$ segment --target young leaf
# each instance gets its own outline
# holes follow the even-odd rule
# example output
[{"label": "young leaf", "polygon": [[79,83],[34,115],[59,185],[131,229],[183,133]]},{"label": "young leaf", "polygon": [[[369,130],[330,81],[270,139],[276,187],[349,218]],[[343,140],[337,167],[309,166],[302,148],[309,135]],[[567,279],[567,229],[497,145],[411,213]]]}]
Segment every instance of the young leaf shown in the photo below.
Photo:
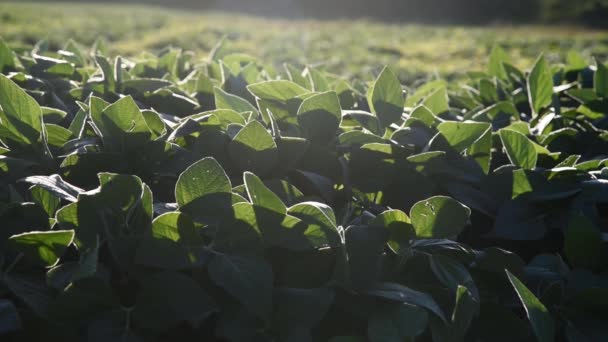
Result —
[{"label": "young leaf", "polygon": [[596,94],[600,97],[604,98],[608,98],[608,67],[602,63],[598,60],[596,60],[597,69],[594,76],[594,86]]},{"label": "young leaf", "polygon": [[528,77],[528,83],[527,81],[529,102],[534,114],[540,114],[541,110],[551,105],[553,93],[553,78],[551,70],[543,55],[541,55],[536,62]]},{"label": "young leaf", "polygon": [[244,171],[250,171],[258,175],[263,176],[274,168],[278,159],[278,151],[277,146],[271,135],[262,124],[257,121],[251,121],[239,132],[229,144],[228,149],[231,159]]},{"label": "young leaf", "polygon": [[4,72],[5,73],[6,73],[5,69],[14,69],[15,66],[13,52],[8,46],[2,38],[0,36],[0,73]]},{"label": "young leaf", "polygon": [[537,160],[538,156],[534,144],[524,135],[515,131],[507,129],[502,129],[499,133],[502,143],[512,164],[513,164],[524,169],[532,169],[536,167]]},{"label": "young leaf", "polygon": [[492,50],[490,54],[488,66],[488,73],[492,76],[494,76],[500,79],[507,79],[507,74],[503,63],[508,61],[509,57],[505,51],[499,45],[495,45]]},{"label": "young leaf", "polygon": [[463,122],[446,121],[438,125],[437,128],[456,152],[460,153],[469,147],[483,135],[487,131],[492,128],[489,123],[471,122],[467,121]]},{"label": "young leaf", "polygon": [[430,96],[426,97],[422,103],[422,105],[429,109],[433,114],[438,115],[443,113],[449,111],[449,102],[448,95],[446,87],[440,87],[429,95]]},{"label": "young leaf", "polygon": [[287,210],[285,205],[278,196],[269,189],[264,184],[256,175],[250,172],[244,172],[244,183],[247,190],[247,193],[253,205],[273,211],[283,215],[286,214]]},{"label": "young leaf", "polygon": [[404,102],[403,92],[400,82],[397,77],[390,68],[385,67],[374,83],[369,89],[367,99],[369,106],[374,114],[377,116],[383,126],[387,128],[391,124],[399,120],[403,112]]},{"label": "young leaf", "polygon": [[551,315],[546,308],[530,290],[516,277],[507,270],[505,271],[525,310],[528,318],[532,325],[533,330],[539,342],[551,342],[555,341],[555,322]]},{"label": "young leaf", "polygon": [[[131,97],[127,96],[108,106],[100,112],[91,106],[91,117],[96,127],[100,131],[104,146],[112,151],[126,151],[140,146],[151,139],[151,132],[140,109]],[[93,104],[93,97],[90,102]]]},{"label": "young leaf", "polygon": [[470,216],[471,210],[459,202],[449,197],[441,196],[437,196],[416,203],[411,209],[410,215],[417,237],[422,238],[444,239],[456,237],[464,228]]},{"label": "young leaf", "polygon": [[48,231],[30,232],[11,236],[9,239],[14,247],[19,251],[31,259],[39,261],[47,266],[51,266],[57,263],[58,259],[62,256],[65,251],[74,238],[74,230],[66,230],[64,231]]},{"label": "young leaf", "polygon": [[320,144],[326,144],[335,137],[337,131],[341,120],[341,111],[339,99],[335,92],[326,92],[308,98],[303,101],[298,110],[298,123],[304,130],[311,141]]},{"label": "young leaf", "polygon": [[233,94],[229,94],[220,88],[216,87],[213,90],[215,98],[216,109],[228,109],[236,111],[237,113],[250,112],[257,113],[257,108],[250,103],[246,100]]},{"label": "young leaf", "polygon": [[14,82],[5,76],[0,74],[0,137],[4,136],[21,143],[29,145],[35,144],[41,138],[42,126],[42,112],[41,108],[37,102]]},{"label": "young leaf", "polygon": [[247,86],[247,88],[251,94],[261,99],[268,100],[273,100],[281,102],[285,102],[296,97],[310,92],[309,90],[304,88],[293,82],[285,80],[275,80],[273,81],[269,81],[252,84]]},{"label": "young leaf", "polygon": [[193,164],[184,171],[178,178],[175,189],[175,197],[180,209],[189,214],[194,218],[202,218],[206,216],[213,217],[225,212],[231,207],[231,185],[230,180],[221,165],[213,157],[207,157]]}]

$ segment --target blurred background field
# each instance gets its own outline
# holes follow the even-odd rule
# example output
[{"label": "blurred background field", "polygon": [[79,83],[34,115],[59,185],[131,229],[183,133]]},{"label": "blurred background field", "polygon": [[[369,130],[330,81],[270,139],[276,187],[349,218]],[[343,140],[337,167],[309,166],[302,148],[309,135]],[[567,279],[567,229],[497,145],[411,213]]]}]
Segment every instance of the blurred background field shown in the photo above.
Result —
[{"label": "blurred background field", "polygon": [[[519,67],[529,67],[542,50],[551,61],[565,60],[568,51],[575,50],[588,58],[594,56],[604,60],[608,55],[608,31],[603,31],[595,26],[567,20],[553,23],[534,24],[535,20],[508,21],[496,16],[495,21],[483,24],[460,24],[458,18],[448,25],[428,22],[423,17],[419,20],[393,20],[376,16],[353,19],[337,16],[332,20],[318,16],[301,15],[296,18],[290,17],[287,7],[277,14],[257,11],[226,12],[231,9],[219,7],[220,11],[198,11],[141,4],[65,3],[47,1],[43,3],[22,3],[0,2],[0,35],[14,49],[30,49],[39,39],[47,39],[52,49],[61,48],[70,37],[86,46],[101,38],[106,41],[110,53],[134,56],[145,50],[155,51],[169,45],[195,51],[197,58],[203,58],[223,36],[227,37],[227,47],[230,51],[249,54],[272,66],[278,67],[285,62],[316,65],[348,78],[371,79],[380,66],[391,65],[404,83],[412,83],[418,80],[437,77],[456,80],[466,72],[484,69],[488,54],[495,43],[501,45]],[[322,19],[305,19],[309,17],[318,17]]]}]

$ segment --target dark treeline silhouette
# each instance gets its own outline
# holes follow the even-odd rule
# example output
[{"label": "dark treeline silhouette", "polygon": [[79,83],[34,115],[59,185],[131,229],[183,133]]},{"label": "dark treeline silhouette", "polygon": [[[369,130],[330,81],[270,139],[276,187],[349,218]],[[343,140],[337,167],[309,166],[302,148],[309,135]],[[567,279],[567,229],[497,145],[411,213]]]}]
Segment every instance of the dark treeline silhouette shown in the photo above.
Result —
[{"label": "dark treeline silhouette", "polygon": [[415,22],[447,24],[485,24],[499,22],[525,23],[542,21],[552,23],[570,23],[592,26],[608,26],[608,0],[81,0],[77,2],[106,2],[154,4],[169,7],[234,11],[251,14],[269,16],[317,18],[366,18],[386,21]]}]

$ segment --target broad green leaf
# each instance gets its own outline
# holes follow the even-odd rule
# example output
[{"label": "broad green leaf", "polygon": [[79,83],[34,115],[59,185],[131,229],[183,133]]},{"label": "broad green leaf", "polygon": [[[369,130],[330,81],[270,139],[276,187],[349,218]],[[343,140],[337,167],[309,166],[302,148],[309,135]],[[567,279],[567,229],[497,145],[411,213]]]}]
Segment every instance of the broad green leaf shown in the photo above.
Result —
[{"label": "broad green leaf", "polygon": [[492,148],[492,129],[490,126],[487,131],[480,136],[477,140],[466,149],[466,154],[474,159],[481,167],[485,174],[489,173],[491,164]]},{"label": "broad green leaf", "polygon": [[488,68],[488,73],[493,76],[497,77],[500,79],[507,79],[507,74],[503,63],[508,61],[509,57],[505,51],[499,45],[495,45],[492,50],[489,57]]},{"label": "broad green leaf", "polygon": [[237,299],[249,310],[264,319],[269,317],[272,310],[273,280],[273,274],[271,266],[264,260],[251,257],[246,257],[223,255],[216,255],[209,264],[208,268],[209,276],[216,285],[225,289],[229,294]]},{"label": "broad green leaf", "polygon": [[335,137],[341,120],[341,109],[339,100],[335,92],[326,92],[308,98],[304,100],[298,110],[298,123],[304,130],[311,141],[315,143],[326,144]]},{"label": "broad green leaf", "polygon": [[213,157],[207,157],[193,164],[184,171],[178,178],[175,189],[175,196],[180,210],[189,214],[194,218],[204,219],[206,217],[216,217],[228,211],[231,205],[231,185],[230,180],[221,165]]},{"label": "broad green leaf", "polygon": [[422,105],[429,109],[433,114],[438,115],[443,113],[449,111],[449,105],[447,89],[446,87],[440,87],[423,100]]},{"label": "broad green leaf", "polygon": [[4,69],[14,69],[15,66],[13,52],[8,46],[2,38],[0,36],[0,73],[4,72],[5,73]]},{"label": "broad green leaf", "polygon": [[43,208],[50,218],[54,218],[55,213],[60,206],[60,198],[56,197],[53,193],[40,186],[34,186],[29,190],[34,202],[38,204]]},{"label": "broad green leaf", "polygon": [[304,88],[293,82],[285,80],[276,80],[272,81],[269,81],[252,84],[247,86],[247,90],[255,96],[261,99],[285,102],[296,97],[310,92],[309,90]]},{"label": "broad green leaf", "polygon": [[499,133],[503,146],[505,149],[508,157],[512,164],[523,169],[532,169],[536,167],[537,160],[538,156],[533,142],[524,135],[515,131],[507,129],[502,129]]},{"label": "broad green leaf", "polygon": [[303,202],[294,205],[288,209],[288,214],[301,220],[308,225],[303,233],[312,248],[316,249],[328,247],[337,247],[340,243],[340,238],[334,213],[331,207],[322,203],[314,202]]},{"label": "broad green leaf", "polygon": [[251,121],[239,132],[229,144],[228,149],[231,158],[236,165],[243,171],[250,171],[260,176],[264,176],[275,167],[278,159],[278,151],[276,143],[270,134],[262,124],[257,121]]},{"label": "broad green leaf", "polygon": [[233,204],[232,208],[234,213],[233,219],[224,220],[218,230],[213,243],[216,249],[222,252],[244,254],[251,254],[260,252],[263,248],[263,240],[256,214],[253,205],[247,202]]},{"label": "broad green leaf", "polygon": [[229,94],[220,88],[216,87],[213,90],[215,98],[215,104],[217,109],[228,109],[236,111],[237,113],[250,112],[256,113],[258,109],[246,100],[233,94]]},{"label": "broad green leaf", "polygon": [[46,231],[30,232],[11,236],[9,240],[16,249],[33,260],[39,261],[47,266],[52,266],[56,264],[58,260],[63,254],[74,237],[74,230],[58,231]]},{"label": "broad green leaf", "polygon": [[254,206],[258,206],[278,213],[283,215],[287,213],[287,208],[280,198],[267,187],[264,184],[259,177],[250,172],[244,172],[244,182],[248,196]]},{"label": "broad green leaf", "polygon": [[528,288],[516,277],[507,270],[505,271],[525,310],[528,318],[532,325],[533,330],[539,342],[555,342],[555,330],[556,328],[554,320],[548,310]]},{"label": "broad green leaf", "polygon": [[594,75],[594,86],[596,94],[600,97],[604,98],[608,98],[608,67],[602,63],[598,60],[596,60],[597,69]]},{"label": "broad green leaf", "polygon": [[377,116],[383,126],[387,127],[399,120],[403,112],[404,102],[402,87],[397,77],[390,68],[385,67],[368,91],[367,100],[372,112]]},{"label": "broad green leaf", "polygon": [[371,342],[400,341],[409,338],[413,338],[421,334],[426,330],[428,322],[428,313],[423,309],[414,305],[404,304],[396,304],[390,305],[386,304],[378,307],[378,310],[373,313],[369,319],[367,328],[368,336]]},{"label": "broad green leaf", "polygon": [[453,333],[452,338],[456,341],[464,341],[465,336],[473,320],[479,314],[479,298],[474,296],[467,287],[458,285],[456,292],[456,303],[452,315]]},{"label": "broad green leaf", "polygon": [[[114,152],[131,150],[142,145],[151,139],[151,132],[142,113],[133,99],[129,95],[108,106],[100,112],[91,106],[91,118],[99,131],[105,147]],[[90,102],[93,104],[93,97]]]},{"label": "broad green leaf", "polygon": [[371,224],[385,227],[390,233],[388,245],[396,254],[403,255],[407,252],[410,242],[415,236],[415,231],[408,216],[403,211],[397,210],[387,210],[375,217],[371,222]]},{"label": "broad green leaf", "polygon": [[461,233],[468,221],[471,211],[470,209],[459,202],[449,197],[441,196],[437,196],[416,203],[411,209],[410,214],[410,218],[416,232],[416,236],[420,238],[432,238],[437,239],[452,238]]},{"label": "broad green leaf", "polygon": [[430,257],[430,263],[431,269],[439,281],[450,290],[452,294],[457,294],[460,286],[464,286],[469,291],[475,301],[479,302],[480,298],[478,290],[474,280],[469,272],[462,263],[449,257],[438,254]]},{"label": "broad green leaf", "polygon": [[30,145],[36,144],[41,138],[42,126],[42,112],[41,108],[37,102],[14,82],[5,76],[0,74],[0,137],[4,136],[21,144]]},{"label": "broad green leaf", "polygon": [[421,105],[413,109],[408,119],[403,126],[407,127],[411,126],[415,119],[423,122],[427,127],[433,127],[441,120],[435,116],[427,107]]},{"label": "broad green leaf", "polygon": [[540,114],[541,110],[551,105],[553,93],[553,76],[549,65],[542,54],[537,60],[528,77],[527,86],[530,106],[536,115]]},{"label": "broad green leaf", "polygon": [[100,54],[95,56],[95,60],[99,68],[101,69],[104,80],[106,91],[113,92],[116,90],[116,78],[114,73],[114,69],[110,63],[107,58]]},{"label": "broad green leaf", "polygon": [[169,212],[155,218],[152,224],[152,235],[143,241],[139,247],[136,256],[137,263],[144,265],[176,270],[186,268],[196,263],[199,256],[197,253],[202,251],[202,240],[192,220],[187,214],[179,212]]},{"label": "broad green leaf", "polygon": [[470,147],[475,142],[483,136],[492,126],[488,123],[483,123],[464,121],[466,122],[444,121],[437,128],[442,134],[455,151],[459,153]]}]

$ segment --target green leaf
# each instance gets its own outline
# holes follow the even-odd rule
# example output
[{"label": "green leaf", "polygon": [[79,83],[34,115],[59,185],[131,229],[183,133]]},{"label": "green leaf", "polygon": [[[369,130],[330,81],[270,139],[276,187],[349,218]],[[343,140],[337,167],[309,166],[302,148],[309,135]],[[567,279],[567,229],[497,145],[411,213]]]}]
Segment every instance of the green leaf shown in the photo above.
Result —
[{"label": "green leaf", "polygon": [[583,215],[579,214],[571,217],[564,235],[564,251],[570,264],[574,267],[579,268],[584,268],[592,270],[599,264],[602,257],[602,240],[601,233],[589,219]]},{"label": "green leaf", "polygon": [[33,260],[40,261],[43,265],[52,266],[56,264],[74,238],[74,230],[65,230],[63,231],[50,231],[30,232],[11,236],[9,239],[14,247],[22,253]]},{"label": "green leaf", "polygon": [[5,76],[0,74],[0,137],[6,137],[19,143],[27,145],[32,145],[37,143],[41,138],[43,114],[41,108],[37,102],[15,83]]},{"label": "green leaf", "polygon": [[488,66],[488,73],[492,76],[494,76],[500,79],[507,79],[507,74],[503,63],[508,62],[509,58],[507,54],[499,45],[495,45],[492,50],[490,54]]},{"label": "green leaf", "polygon": [[228,149],[231,158],[240,169],[244,171],[250,171],[262,177],[274,168],[278,160],[278,151],[276,143],[270,134],[259,121],[251,121],[239,132],[229,144]]},{"label": "green leaf", "polygon": [[303,234],[313,248],[318,249],[328,247],[335,247],[339,245],[341,240],[339,235],[335,216],[332,208],[324,204],[316,202],[303,202],[294,205],[288,209],[288,214],[301,220],[308,225]]},{"label": "green leaf", "polygon": [[555,342],[555,322],[551,315],[546,308],[530,290],[516,277],[507,270],[505,271],[525,310],[528,318],[532,325],[533,330],[539,342]]},{"label": "green leaf", "polygon": [[180,210],[185,212],[195,219],[204,219],[208,217],[216,217],[225,213],[231,208],[231,182],[221,165],[213,157],[206,157],[188,167],[178,178],[175,189],[175,196]]},{"label": "green leaf", "polygon": [[423,309],[416,306],[407,304],[387,305],[379,306],[379,310],[375,311],[371,316],[368,322],[368,329],[367,327],[368,336],[371,342],[402,341],[407,338],[413,338],[423,333],[426,329],[428,322],[428,313]]},{"label": "green leaf", "polygon": [[439,281],[450,290],[453,294],[457,294],[460,286],[464,286],[469,291],[475,301],[479,302],[480,299],[478,290],[474,280],[469,272],[463,264],[451,258],[438,254],[430,257],[430,263],[431,269]]},{"label": "green leaf", "polygon": [[387,210],[375,217],[371,222],[372,225],[377,225],[385,227],[390,233],[388,245],[396,254],[403,255],[407,253],[410,242],[415,236],[415,231],[410,219],[403,211],[397,210]]},{"label": "green leaf", "polygon": [[237,113],[250,112],[257,113],[257,108],[250,103],[246,100],[233,94],[229,94],[220,88],[216,87],[213,90],[215,98],[216,109],[228,109],[236,111]]},{"label": "green leaf", "polygon": [[60,206],[60,199],[54,195],[49,191],[40,186],[35,186],[29,189],[32,196],[34,202],[38,204],[43,208],[50,218],[54,218],[55,213]]},{"label": "green leaf", "polygon": [[15,67],[13,52],[8,46],[2,38],[0,36],[0,73],[6,73],[8,72],[4,70],[6,69],[14,69]]},{"label": "green leaf", "polygon": [[285,215],[287,211],[287,208],[280,198],[268,188],[264,184],[259,177],[250,172],[244,172],[244,182],[247,192],[252,204],[255,206],[261,207],[280,214]]},{"label": "green leaf", "polygon": [[197,264],[198,260],[205,255],[198,252],[204,252],[202,247],[203,242],[193,221],[187,214],[179,212],[169,212],[155,218],[152,224],[152,235],[144,240],[138,248],[136,256],[136,262],[140,264],[157,267],[165,269],[178,270],[186,268]]},{"label": "green leaf", "polygon": [[604,98],[608,98],[608,67],[602,63],[598,60],[596,60],[597,69],[594,75],[594,87],[596,94],[600,97]]},{"label": "green leaf", "polygon": [[428,127],[435,127],[436,123],[440,121],[427,107],[421,105],[413,109],[409,117],[406,121],[404,125],[405,127],[409,127],[416,121],[420,121],[424,123]]},{"label": "green leaf", "polygon": [[335,92],[326,92],[308,98],[303,101],[298,110],[298,123],[304,130],[311,141],[320,144],[326,144],[335,137],[341,120],[341,109],[339,99]]},{"label": "green leaf", "polygon": [[433,114],[438,115],[449,111],[449,105],[447,89],[446,87],[440,87],[423,100],[422,105],[429,109]]},{"label": "green leaf", "polygon": [[538,156],[533,142],[524,135],[515,131],[507,129],[502,129],[499,133],[502,143],[511,162],[513,164],[524,169],[532,169],[536,167],[537,160]]},{"label": "green leaf", "polygon": [[[140,146],[151,139],[151,132],[142,113],[133,99],[129,95],[104,108],[101,112],[91,106],[90,116],[100,133],[105,147],[114,152],[131,150]],[[91,100],[93,105],[93,97]]]},{"label": "green leaf", "polygon": [[491,130],[491,125],[488,123],[471,122],[467,121],[463,122],[447,121],[440,123],[437,128],[442,134],[450,145],[458,153],[462,152],[478,140],[489,130]]},{"label": "green leaf", "polygon": [[402,88],[399,80],[392,70],[387,67],[385,67],[368,91],[367,100],[371,110],[378,118],[383,126],[387,127],[399,120],[403,112],[404,106],[404,100]]},{"label": "green leaf", "polygon": [[416,232],[416,236],[420,238],[432,238],[437,239],[448,238],[452,238],[461,233],[468,221],[471,211],[470,209],[459,202],[449,197],[441,196],[437,196],[415,203],[410,212],[410,216],[413,225]]},{"label": "green leaf", "polygon": [[296,97],[310,92],[310,91],[293,82],[285,80],[272,80],[274,81],[268,81],[253,84],[246,86],[250,93],[259,98],[265,100],[272,100],[281,102],[285,102]]},{"label": "green leaf", "polygon": [[250,254],[254,254],[260,252],[263,248],[263,240],[258,223],[256,213],[253,206],[247,202],[233,204],[232,208],[234,213],[233,218],[222,223],[218,230],[213,243],[215,247],[218,251],[229,253]]},{"label": "green leaf", "polygon": [[456,341],[464,341],[465,336],[473,320],[479,313],[479,298],[474,296],[467,287],[458,285],[456,292],[456,303],[452,315],[453,333],[452,338]]},{"label": "green leaf", "polygon": [[527,90],[528,90],[529,102],[534,114],[540,114],[541,110],[551,105],[553,93],[553,76],[549,65],[543,55],[541,55],[536,62],[528,77]]},{"label": "green leaf", "polygon": [[216,285],[222,287],[231,295],[237,299],[249,310],[264,319],[269,317],[272,310],[273,280],[273,274],[271,266],[264,260],[251,257],[246,257],[223,255],[218,254],[213,258],[208,267],[209,276]]},{"label": "green leaf", "polygon": [[116,90],[116,79],[114,73],[114,69],[111,65],[107,58],[99,54],[95,56],[95,60],[99,68],[101,69],[104,80],[106,91],[113,92]]}]

